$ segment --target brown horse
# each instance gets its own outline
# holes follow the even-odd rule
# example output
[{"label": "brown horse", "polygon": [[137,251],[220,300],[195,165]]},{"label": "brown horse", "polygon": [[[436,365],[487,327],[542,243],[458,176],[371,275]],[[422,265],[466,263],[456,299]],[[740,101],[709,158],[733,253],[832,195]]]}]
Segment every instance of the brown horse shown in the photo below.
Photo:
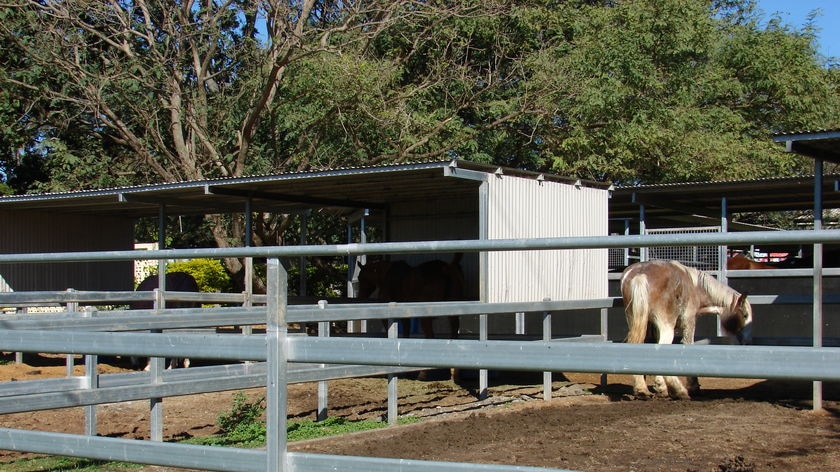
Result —
[{"label": "brown horse", "polygon": [[[649,323],[656,328],[659,344],[672,344],[677,327],[682,330],[682,344],[693,344],[697,315],[718,314],[724,329],[730,334],[735,335],[743,345],[751,341],[752,310],[746,296],[739,293],[705,273],[674,261],[649,261],[632,264],[622,273],[621,288],[629,331],[626,341],[630,343],[644,343]],[[699,389],[696,378],[689,378],[689,388],[682,384],[678,378],[657,376],[654,385],[654,393],[684,399],[690,398],[689,391]],[[634,394],[638,397],[647,397],[651,395],[643,375],[634,375]]]},{"label": "brown horse", "polygon": [[[377,299],[382,301],[407,302],[436,301],[452,301],[464,299],[464,278],[460,263],[463,254],[457,253],[449,264],[440,260],[427,261],[413,268],[404,261],[373,261],[366,264],[360,264],[358,298],[371,298],[378,291]],[[420,323],[425,338],[434,338],[433,318],[423,317]],[[449,322],[452,338],[456,338],[459,330],[459,320],[457,316],[449,316]],[[410,336],[410,324],[407,319],[403,325],[402,334],[405,338]]]},{"label": "brown horse", "polygon": [[742,254],[738,253],[727,259],[727,270],[745,270],[768,269],[776,269],[779,267],[772,265],[758,262],[751,259]]},{"label": "brown horse", "polygon": [[[165,287],[167,291],[186,292],[200,292],[199,287],[194,277],[185,272],[170,272],[165,274]],[[137,287],[135,291],[151,291],[159,288],[159,279],[158,275],[152,275],[145,278]],[[166,302],[166,308],[190,308],[201,307],[198,302]],[[129,305],[131,309],[150,309],[154,308],[154,302],[147,300],[133,302]],[[169,360],[168,364],[170,369],[181,365],[185,368],[189,367],[191,361],[187,358],[182,359],[174,358]],[[133,366],[138,367],[140,363],[138,359],[132,357],[131,361]],[[150,366],[148,360],[144,370],[148,370]]]}]

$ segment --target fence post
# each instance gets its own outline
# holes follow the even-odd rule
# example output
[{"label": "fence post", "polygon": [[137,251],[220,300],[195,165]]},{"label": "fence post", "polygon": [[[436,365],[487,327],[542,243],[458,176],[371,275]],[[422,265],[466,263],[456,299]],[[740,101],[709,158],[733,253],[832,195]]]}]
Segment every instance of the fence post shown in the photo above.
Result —
[{"label": "fence post", "polygon": [[[387,404],[387,420],[389,425],[396,425],[398,421],[398,375],[392,373],[387,375],[387,389],[388,393]],[[391,339],[398,339],[399,324],[396,319],[388,319],[387,337]],[[410,319],[405,319],[404,323],[410,323]]]},{"label": "fence post", "polygon": [[287,469],[286,459],[287,455],[287,353],[288,329],[286,320],[287,304],[287,274],[277,258],[268,258],[267,263],[267,326],[266,333],[267,351],[266,408],[266,436],[267,458],[266,471],[282,471]]},{"label": "fence post", "polygon": [[[74,373],[74,368],[75,360],[73,354],[66,354],[66,377],[72,377]],[[66,312],[76,312],[78,309],[78,302],[68,302],[65,307]],[[76,290],[72,288],[68,288],[65,292],[72,293],[76,292]]]},{"label": "fence post", "polygon": [[[327,419],[328,415],[328,382],[324,380],[318,382],[318,410],[316,416],[316,421],[323,421]],[[330,322],[326,321],[322,321],[318,323],[318,337],[330,337]],[[325,300],[319,300],[318,303],[319,308],[326,309],[328,302]],[[320,364],[322,368],[326,367],[326,364]]]},{"label": "fence post", "polygon": [[[164,421],[163,398],[157,397],[149,399],[150,405],[150,439],[153,441],[163,442]],[[150,384],[158,384],[162,382],[162,375],[165,368],[165,358],[157,357],[150,357],[149,361]],[[156,313],[165,308],[165,300],[163,296],[164,287],[153,290],[154,296],[154,309]],[[160,276],[160,280],[159,287],[165,286],[165,277]],[[150,331],[153,333],[162,333],[162,330],[156,329]]]},{"label": "fence post", "polygon": [[[479,370],[479,385],[478,396],[479,400],[483,400],[489,397],[489,373],[487,369],[483,368]],[[481,314],[479,317],[479,340],[485,343],[488,339],[488,314]]]},{"label": "fence post", "polygon": [[[85,388],[90,390],[99,388],[98,365],[98,356],[93,354],[89,354],[85,356]],[[89,436],[95,436],[97,433],[97,405],[88,405],[85,409],[85,434]],[[83,310],[83,317],[88,318],[95,317],[97,313],[97,309],[89,306]]]},{"label": "fence post", "polygon": [[[551,342],[552,338],[552,313],[547,311],[543,313],[543,341],[547,342]],[[552,394],[552,390],[553,372],[543,372],[543,396],[545,401],[551,400]],[[548,301],[550,299],[544,299],[544,301]]]}]

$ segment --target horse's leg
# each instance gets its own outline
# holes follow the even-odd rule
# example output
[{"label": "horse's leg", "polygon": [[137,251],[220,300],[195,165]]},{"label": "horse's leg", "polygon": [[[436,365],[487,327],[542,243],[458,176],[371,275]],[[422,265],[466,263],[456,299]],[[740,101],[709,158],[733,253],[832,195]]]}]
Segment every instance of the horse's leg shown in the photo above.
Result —
[{"label": "horse's leg", "polygon": [[[665,396],[670,396],[674,398],[689,399],[689,394],[677,376],[664,376],[656,375],[654,383],[654,390],[658,395]],[[659,326],[659,337],[658,344],[672,344],[675,335],[674,327],[670,326]]]},{"label": "horse's leg", "polygon": [[458,339],[459,335],[460,325],[460,318],[457,316],[449,316],[448,318],[450,329],[450,339]]},{"label": "horse's leg", "polygon": [[413,318],[405,318],[400,321],[401,331],[402,337],[407,338],[411,337],[412,324]]},{"label": "horse's leg", "polygon": [[426,339],[434,339],[433,322],[433,318],[428,317],[424,317],[420,319],[421,321],[421,329]]},{"label": "horse's leg", "polygon": [[[677,399],[689,399],[690,397],[687,390],[678,377],[674,376],[656,376],[655,380],[654,389],[656,393],[662,396],[670,396]],[[666,327],[660,327],[660,334],[658,344],[672,344],[674,337],[674,327],[668,326]]]},{"label": "horse's leg", "polygon": [[633,388],[634,396],[638,398],[648,398],[652,396],[645,379],[645,375],[633,375]]},{"label": "horse's leg", "polygon": [[[694,342],[696,323],[696,316],[691,316],[690,314],[683,317],[683,329],[682,344],[686,345],[693,344]],[[699,381],[697,377],[693,376],[691,377],[687,377],[685,386],[689,395],[694,395],[699,393],[700,387]]]},{"label": "horse's leg", "polygon": [[190,367],[190,362],[189,358],[171,358],[168,365],[167,369],[173,369],[181,367],[186,368]]}]

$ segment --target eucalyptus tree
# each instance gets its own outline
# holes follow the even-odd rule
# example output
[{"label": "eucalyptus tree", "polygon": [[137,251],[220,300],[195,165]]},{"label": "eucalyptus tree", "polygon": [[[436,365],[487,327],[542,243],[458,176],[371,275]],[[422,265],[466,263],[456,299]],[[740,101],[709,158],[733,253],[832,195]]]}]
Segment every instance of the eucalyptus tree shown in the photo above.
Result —
[{"label": "eucalyptus tree", "polygon": [[613,2],[606,8],[600,1],[578,6],[551,32],[555,43],[532,58],[533,80],[553,90],[553,95],[543,102],[543,121],[552,125],[541,128],[546,159],[558,173],[626,183],[645,183],[787,175],[803,170],[804,161],[783,153],[770,139],[770,133],[838,125],[838,92],[813,46],[814,30],[793,30],[774,18],[762,27],[752,1],[643,0],[628,2]]},{"label": "eucalyptus tree", "polygon": [[[838,75],[815,54],[813,28],[791,29],[776,18],[761,24],[753,0],[636,0],[632,1],[554,0],[384,0],[336,2],[329,0],[130,0],[95,2],[80,0],[7,0],[0,9],[0,101],[0,123],[15,132],[0,134],[5,167],[43,173],[20,181],[18,189],[61,190],[128,184],[243,176],[248,174],[455,157],[622,183],[690,180],[790,174],[802,170],[803,163],[782,153],[769,139],[770,132],[838,126]],[[282,234],[296,219],[288,215],[261,215],[255,219],[255,244],[281,244],[289,237]],[[211,215],[213,239],[221,247],[243,243],[243,219]],[[234,274],[242,269],[238,261],[227,261]]]},{"label": "eucalyptus tree", "polygon": [[[25,101],[20,108],[35,130],[29,144],[43,147],[37,153],[50,176],[36,188],[42,190],[79,189],[117,182],[146,183],[242,176],[250,173],[323,168],[354,163],[395,162],[446,155],[471,130],[458,115],[501,85],[496,81],[480,83],[472,74],[469,44],[459,37],[458,24],[498,16],[505,2],[385,0],[337,2],[326,0],[278,1],[215,0],[195,1],[128,0],[116,2],[10,0],[3,5],[0,38],[7,47],[0,81]],[[217,245],[242,244],[242,219],[215,216],[214,234]],[[287,215],[265,215],[265,244],[277,243],[288,220]],[[241,269],[237,261],[228,261],[234,273]]]}]

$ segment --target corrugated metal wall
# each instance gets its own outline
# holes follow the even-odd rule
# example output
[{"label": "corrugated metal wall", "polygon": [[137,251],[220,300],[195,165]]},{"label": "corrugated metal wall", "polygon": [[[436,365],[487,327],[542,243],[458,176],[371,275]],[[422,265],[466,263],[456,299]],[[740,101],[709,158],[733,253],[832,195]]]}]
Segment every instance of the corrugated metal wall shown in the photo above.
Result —
[{"label": "corrugated metal wall", "polygon": [[[409,202],[399,202],[391,205],[388,229],[388,241],[419,241],[479,239],[478,191],[471,191],[457,197],[437,199],[420,199]],[[465,296],[470,299],[478,299],[479,273],[478,255],[473,253],[463,255],[461,266],[465,275],[466,291]],[[425,261],[436,259],[450,261],[454,254],[420,254],[417,255],[394,256],[394,260],[401,259],[415,266]]]},{"label": "corrugated metal wall", "polygon": [[[114,217],[95,217],[33,212],[0,212],[0,253],[61,252],[118,250],[133,250],[133,220]],[[133,290],[133,262],[122,262],[29,264],[0,265],[0,274],[12,290],[63,290],[70,288],[81,290]]]},{"label": "corrugated metal wall", "polygon": [[[501,176],[488,179],[487,239],[532,238],[574,236],[606,236],[608,232],[608,196],[607,191],[571,185],[507,176]],[[607,265],[608,255],[606,249],[588,250],[492,252],[488,256],[486,302],[540,301],[548,298],[554,300],[567,300],[607,297]]]},{"label": "corrugated metal wall", "polygon": [[[439,199],[420,199],[409,202],[392,203],[388,220],[387,241],[482,239],[481,228],[486,227],[486,237],[493,239],[555,237],[560,236],[604,236],[608,234],[608,193],[602,190],[511,176],[488,174],[481,190],[475,188],[461,196]],[[608,254],[606,249],[591,250],[494,252],[487,253],[484,296],[480,293],[481,269],[479,253],[466,254],[462,263],[465,274],[469,298],[495,302],[587,299],[607,297],[607,272]],[[586,316],[586,329],[578,330],[570,327],[568,317],[555,317],[553,324],[557,333],[583,332],[593,334],[598,332],[598,317]],[[491,335],[514,333],[514,319],[506,317],[494,317],[489,326]],[[415,265],[433,258],[448,260],[451,254],[393,256]],[[465,315],[461,322],[461,333],[468,335],[478,333],[478,317]],[[526,322],[528,333],[541,331],[541,320],[529,318]],[[448,327],[445,319],[436,319],[435,333],[448,333]]]}]

